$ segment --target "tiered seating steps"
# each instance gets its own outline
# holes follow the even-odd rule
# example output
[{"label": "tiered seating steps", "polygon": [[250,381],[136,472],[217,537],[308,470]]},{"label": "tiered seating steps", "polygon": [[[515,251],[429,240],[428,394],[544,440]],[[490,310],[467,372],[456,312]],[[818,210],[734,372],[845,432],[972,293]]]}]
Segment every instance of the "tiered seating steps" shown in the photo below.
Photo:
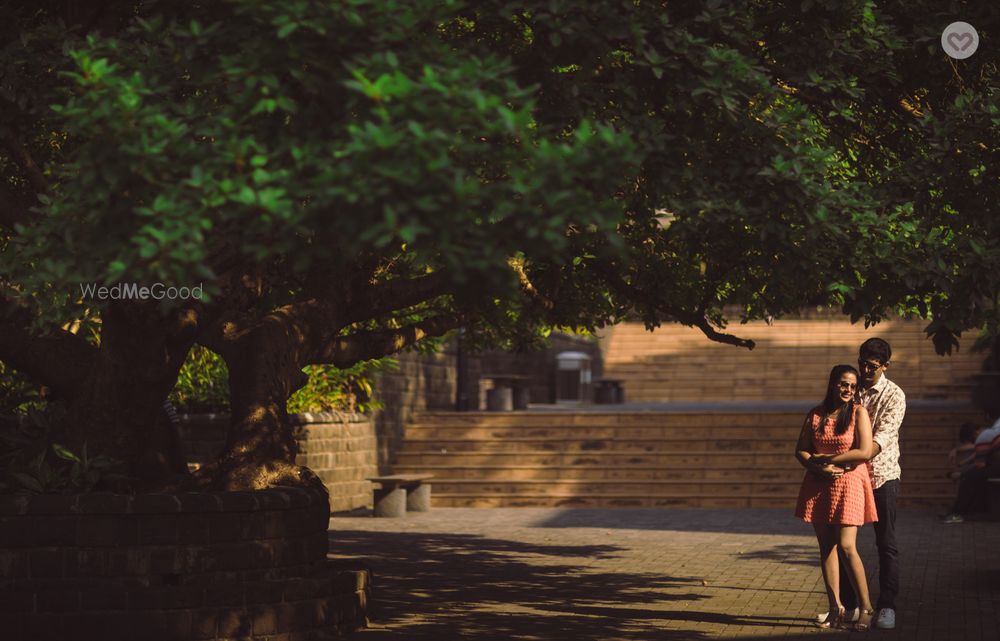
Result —
[{"label": "tiered seating steps", "polygon": [[[531,506],[600,507],[793,507],[803,472],[791,454],[806,411],[727,411],[724,404],[712,411],[682,412],[660,411],[618,411],[471,413],[434,412],[422,414],[407,429],[406,438],[393,471],[400,473],[425,473],[435,475],[433,501],[434,506],[497,507]],[[954,444],[958,424],[979,417],[971,409],[909,408],[902,432],[902,507],[946,507],[954,497],[955,485],[946,477],[946,453]]]}]

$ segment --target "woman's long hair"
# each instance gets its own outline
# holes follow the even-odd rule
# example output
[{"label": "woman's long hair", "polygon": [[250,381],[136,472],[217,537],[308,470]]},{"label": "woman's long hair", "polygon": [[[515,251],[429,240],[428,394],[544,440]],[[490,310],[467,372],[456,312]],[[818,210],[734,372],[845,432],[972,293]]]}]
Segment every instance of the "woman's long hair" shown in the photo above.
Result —
[{"label": "woman's long hair", "polygon": [[[825,415],[830,413],[839,407],[840,411],[835,424],[835,433],[841,435],[846,432],[852,420],[854,411],[854,402],[842,403],[837,385],[844,373],[852,373],[855,377],[856,381],[860,382],[860,375],[857,369],[850,365],[841,364],[833,367],[830,374],[825,398],[822,404]],[[825,430],[825,423],[821,421],[820,425],[821,430]]]}]

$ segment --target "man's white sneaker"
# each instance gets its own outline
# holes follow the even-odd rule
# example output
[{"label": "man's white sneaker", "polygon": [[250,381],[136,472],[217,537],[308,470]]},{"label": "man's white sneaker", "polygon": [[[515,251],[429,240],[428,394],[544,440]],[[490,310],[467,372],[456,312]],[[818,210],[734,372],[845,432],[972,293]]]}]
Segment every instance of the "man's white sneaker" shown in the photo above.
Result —
[{"label": "man's white sneaker", "polygon": [[894,629],[896,624],[895,617],[895,611],[891,608],[882,608],[878,613],[875,622],[875,627],[881,629]]},{"label": "man's white sneaker", "polygon": [[[853,608],[855,609],[846,610],[845,615],[845,621],[851,623],[858,622],[860,615],[860,608]],[[821,623],[827,619],[829,612],[824,612],[816,616],[816,620]]]}]

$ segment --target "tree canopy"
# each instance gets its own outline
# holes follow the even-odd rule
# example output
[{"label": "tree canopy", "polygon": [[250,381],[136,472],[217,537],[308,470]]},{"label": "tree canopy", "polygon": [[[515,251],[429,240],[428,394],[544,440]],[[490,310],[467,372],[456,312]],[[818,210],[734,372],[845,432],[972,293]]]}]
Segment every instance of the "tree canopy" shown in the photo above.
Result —
[{"label": "tree canopy", "polygon": [[[709,338],[752,348],[752,340],[727,334],[727,321],[778,317],[810,305],[838,305],[853,319],[874,322],[897,312],[923,316],[939,350],[950,350],[965,329],[997,329],[998,224],[996,217],[997,53],[986,46],[964,62],[947,59],[937,41],[952,12],[929,2],[523,2],[228,0],[213,3],[119,2],[92,9],[60,2],[10,3],[0,33],[1,288],[5,310],[0,331],[0,360],[54,389],[71,406],[73,441],[119,454],[156,479],[171,469],[167,436],[151,426],[187,352],[197,342],[221,354],[229,367],[233,422],[225,455],[202,473],[204,483],[249,488],[298,477],[284,406],[311,363],[349,367],[465,326],[481,344],[526,344],[557,326],[596,328],[632,316],[699,327]],[[126,283],[204,286],[202,300],[95,300],[80,287]],[[962,16],[988,37],[1000,17],[998,8],[964,5]]]}]

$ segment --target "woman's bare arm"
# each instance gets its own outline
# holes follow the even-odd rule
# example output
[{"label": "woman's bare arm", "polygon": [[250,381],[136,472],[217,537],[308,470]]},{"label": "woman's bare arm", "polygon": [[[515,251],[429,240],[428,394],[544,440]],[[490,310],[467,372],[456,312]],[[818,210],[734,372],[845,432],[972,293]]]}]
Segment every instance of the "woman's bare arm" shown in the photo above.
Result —
[{"label": "woman's bare arm", "polygon": [[805,469],[827,479],[832,479],[840,476],[845,470],[832,464],[828,456],[815,454],[815,446],[812,435],[812,414],[810,413],[805,420],[796,445],[795,457]]},{"label": "woman's bare arm", "polygon": [[795,449],[795,456],[801,465],[807,469],[811,469],[811,465],[810,461],[813,455],[814,446],[812,436],[812,415],[808,414],[804,422],[797,441]]}]

